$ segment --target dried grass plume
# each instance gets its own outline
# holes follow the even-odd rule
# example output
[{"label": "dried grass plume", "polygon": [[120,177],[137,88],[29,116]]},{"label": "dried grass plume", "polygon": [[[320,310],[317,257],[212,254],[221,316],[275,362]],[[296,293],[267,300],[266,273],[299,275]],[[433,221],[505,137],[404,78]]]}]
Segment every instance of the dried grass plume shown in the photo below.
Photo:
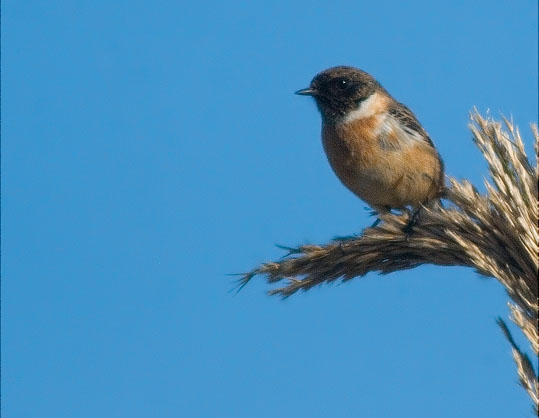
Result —
[{"label": "dried grass plume", "polygon": [[[300,290],[305,291],[315,286],[339,280],[344,281],[375,271],[385,274],[395,271],[413,268],[426,263],[447,266],[464,266],[474,268],[479,274],[497,279],[505,288],[510,297],[511,320],[522,330],[535,354],[539,355],[538,310],[538,253],[539,249],[538,212],[538,170],[528,160],[519,131],[510,120],[504,119],[504,124],[483,117],[475,110],[471,116],[470,128],[476,143],[489,165],[490,181],[485,181],[487,193],[481,194],[466,180],[460,181],[449,177],[445,208],[440,204],[423,209],[420,222],[409,237],[403,231],[409,216],[390,214],[382,215],[382,221],[378,226],[365,229],[361,235],[345,239],[338,239],[322,245],[304,245],[297,248],[287,248],[288,254],[280,260],[263,264],[241,277],[240,288],[257,275],[264,276],[269,284],[282,283],[280,287],[270,290],[268,294],[288,297]],[[536,371],[530,360],[515,343],[504,320],[497,319],[512,348],[520,382],[530,396],[537,412],[539,402],[539,385]],[[539,134],[536,126],[532,126],[536,155],[538,151]]]}]

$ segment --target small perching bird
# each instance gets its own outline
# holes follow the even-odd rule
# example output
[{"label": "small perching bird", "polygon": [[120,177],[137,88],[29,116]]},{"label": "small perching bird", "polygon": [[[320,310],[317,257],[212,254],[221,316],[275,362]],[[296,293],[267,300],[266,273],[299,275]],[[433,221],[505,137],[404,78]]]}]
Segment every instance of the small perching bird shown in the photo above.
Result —
[{"label": "small perching bird", "polygon": [[396,100],[368,73],[352,67],[338,66],[326,70],[315,76],[309,87],[296,92],[296,94],[312,96],[316,102],[322,118],[322,138],[324,149],[333,170],[344,185],[378,212],[386,212],[392,209],[404,209],[410,205],[416,212],[420,207],[442,196],[444,189],[444,172],[443,163],[433,143],[413,113],[404,105]]}]

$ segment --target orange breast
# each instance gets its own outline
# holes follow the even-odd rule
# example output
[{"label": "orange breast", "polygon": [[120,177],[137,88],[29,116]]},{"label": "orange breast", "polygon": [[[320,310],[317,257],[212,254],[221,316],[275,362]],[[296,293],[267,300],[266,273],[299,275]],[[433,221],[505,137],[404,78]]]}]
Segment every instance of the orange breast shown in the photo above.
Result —
[{"label": "orange breast", "polygon": [[380,161],[380,148],[375,134],[379,123],[377,115],[372,117],[359,119],[346,124],[336,125],[323,125],[322,130],[323,146],[333,171],[347,188],[364,200],[368,201],[365,191],[374,186],[367,173],[376,168]]},{"label": "orange breast", "polygon": [[332,166],[338,170],[354,167],[355,170],[359,166],[368,166],[375,158],[375,154],[378,148],[376,136],[373,134],[377,127],[377,122],[375,117],[371,117],[367,119],[362,119],[346,124],[334,126],[323,125],[322,130],[323,146]]},{"label": "orange breast", "polygon": [[[378,137],[379,129],[385,115],[380,113],[371,116],[336,125],[322,125],[323,145],[332,169],[345,186],[375,209],[380,209],[386,206],[398,208],[408,205],[416,205],[434,197],[441,169],[436,151],[431,147],[420,142],[403,149],[389,149],[382,147]],[[400,141],[397,136],[386,135],[385,140]]]}]

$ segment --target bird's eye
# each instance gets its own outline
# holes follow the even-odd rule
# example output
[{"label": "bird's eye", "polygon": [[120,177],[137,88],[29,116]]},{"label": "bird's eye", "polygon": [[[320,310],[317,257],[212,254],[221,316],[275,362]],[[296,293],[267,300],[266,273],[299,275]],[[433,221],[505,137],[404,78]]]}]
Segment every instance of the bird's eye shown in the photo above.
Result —
[{"label": "bird's eye", "polygon": [[338,78],[336,79],[335,80],[335,84],[338,89],[343,90],[347,89],[350,85],[349,81],[345,78]]}]

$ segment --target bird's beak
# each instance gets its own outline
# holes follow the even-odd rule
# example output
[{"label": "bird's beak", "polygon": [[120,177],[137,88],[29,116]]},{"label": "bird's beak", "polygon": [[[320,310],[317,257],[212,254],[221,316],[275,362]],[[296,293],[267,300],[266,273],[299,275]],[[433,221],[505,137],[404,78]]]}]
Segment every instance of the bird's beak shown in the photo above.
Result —
[{"label": "bird's beak", "polygon": [[306,88],[296,91],[295,94],[300,95],[313,96],[316,94],[316,90],[310,87],[308,88]]}]

